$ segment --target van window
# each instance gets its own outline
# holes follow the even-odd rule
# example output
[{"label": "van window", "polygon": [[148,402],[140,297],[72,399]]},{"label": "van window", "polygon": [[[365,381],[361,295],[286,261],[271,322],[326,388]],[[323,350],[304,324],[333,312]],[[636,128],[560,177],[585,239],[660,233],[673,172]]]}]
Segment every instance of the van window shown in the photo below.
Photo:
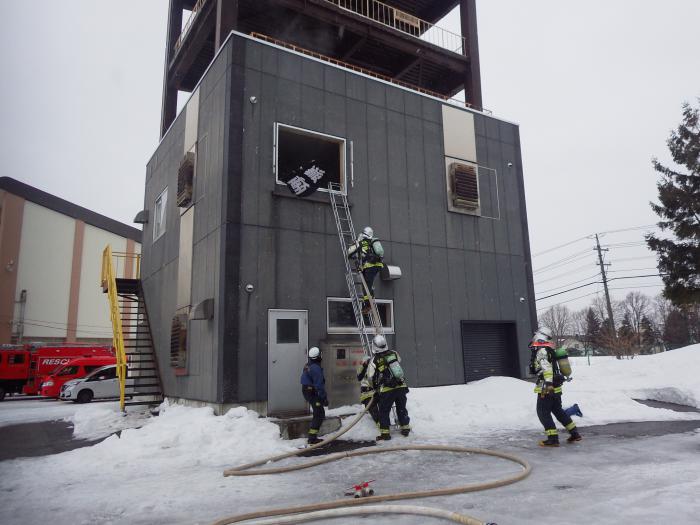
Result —
[{"label": "van window", "polygon": [[74,375],[78,373],[80,367],[78,365],[74,365],[72,366],[68,366],[64,368],[59,372],[55,375],[60,376]]},{"label": "van window", "polygon": [[102,365],[94,366],[96,365],[88,365],[84,367],[87,374],[101,367]]},{"label": "van window", "polygon": [[8,364],[20,364],[24,362],[24,354],[10,354],[9,356],[9,360]]}]

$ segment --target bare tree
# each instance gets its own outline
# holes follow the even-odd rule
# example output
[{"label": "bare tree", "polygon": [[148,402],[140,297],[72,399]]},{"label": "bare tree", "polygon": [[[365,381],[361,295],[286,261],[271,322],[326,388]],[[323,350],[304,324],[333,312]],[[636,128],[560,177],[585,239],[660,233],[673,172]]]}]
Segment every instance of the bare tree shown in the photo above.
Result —
[{"label": "bare tree", "polygon": [[570,310],[566,306],[560,305],[555,305],[544,312],[539,319],[540,326],[548,326],[552,331],[554,341],[557,346],[563,344],[564,336],[571,332],[571,326],[572,318]]},{"label": "bare tree", "polygon": [[582,335],[586,333],[587,327],[587,321],[588,307],[583,309],[572,313],[571,318],[571,323],[570,327],[574,332],[576,334]]},{"label": "bare tree", "polygon": [[635,346],[641,349],[642,343],[642,320],[649,312],[651,303],[648,297],[640,292],[634,291],[628,293],[625,299],[621,304],[629,321],[632,333],[635,337]]}]

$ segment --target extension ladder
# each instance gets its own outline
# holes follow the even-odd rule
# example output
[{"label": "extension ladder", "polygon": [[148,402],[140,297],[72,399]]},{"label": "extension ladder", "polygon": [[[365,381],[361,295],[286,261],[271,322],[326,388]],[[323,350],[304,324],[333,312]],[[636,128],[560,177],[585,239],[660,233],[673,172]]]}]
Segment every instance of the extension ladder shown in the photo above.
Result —
[{"label": "extension ladder", "polygon": [[[372,356],[371,345],[373,336],[384,333],[376,303],[369,292],[367,284],[359,268],[359,258],[356,264],[352,264],[348,257],[348,250],[357,240],[346,196],[342,192],[340,184],[331,182],[329,186],[329,195],[338,233],[342,255],[345,266],[345,273],[348,290],[352,305],[363,348],[366,356]],[[368,295],[371,308],[369,318],[371,326],[366,326],[365,317],[362,312],[362,299],[363,295]]]}]

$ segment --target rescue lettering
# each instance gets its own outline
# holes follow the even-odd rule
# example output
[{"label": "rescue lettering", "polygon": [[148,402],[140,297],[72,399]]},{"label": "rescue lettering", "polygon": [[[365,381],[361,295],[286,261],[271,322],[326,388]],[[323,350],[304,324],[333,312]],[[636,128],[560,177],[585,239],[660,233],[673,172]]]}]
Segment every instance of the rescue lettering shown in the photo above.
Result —
[{"label": "rescue lettering", "polygon": [[47,359],[42,359],[41,364],[46,366],[51,365],[59,365],[67,363],[71,359],[67,358],[45,358]]}]

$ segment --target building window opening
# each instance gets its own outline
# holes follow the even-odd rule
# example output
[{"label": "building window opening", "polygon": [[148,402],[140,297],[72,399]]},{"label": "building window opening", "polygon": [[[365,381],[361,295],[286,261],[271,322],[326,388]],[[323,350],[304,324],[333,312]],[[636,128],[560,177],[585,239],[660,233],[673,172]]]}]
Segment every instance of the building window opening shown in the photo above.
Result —
[{"label": "building window opening", "polygon": [[156,200],[154,207],[154,216],[153,239],[154,241],[163,235],[166,230],[166,224],[167,192],[167,186]]},{"label": "building window opening", "polygon": [[280,124],[276,124],[275,143],[275,171],[277,184],[288,186],[292,193],[300,197],[308,196],[316,191],[328,191],[329,182],[340,185],[341,191],[345,192],[346,185],[345,180],[345,139],[308,130]]},{"label": "building window opening", "polygon": [[[350,298],[333,298],[331,297],[327,299],[327,332],[332,333],[343,334],[358,333],[358,330]],[[393,300],[376,299],[377,306],[382,324],[385,333],[394,333],[394,325]]]}]

